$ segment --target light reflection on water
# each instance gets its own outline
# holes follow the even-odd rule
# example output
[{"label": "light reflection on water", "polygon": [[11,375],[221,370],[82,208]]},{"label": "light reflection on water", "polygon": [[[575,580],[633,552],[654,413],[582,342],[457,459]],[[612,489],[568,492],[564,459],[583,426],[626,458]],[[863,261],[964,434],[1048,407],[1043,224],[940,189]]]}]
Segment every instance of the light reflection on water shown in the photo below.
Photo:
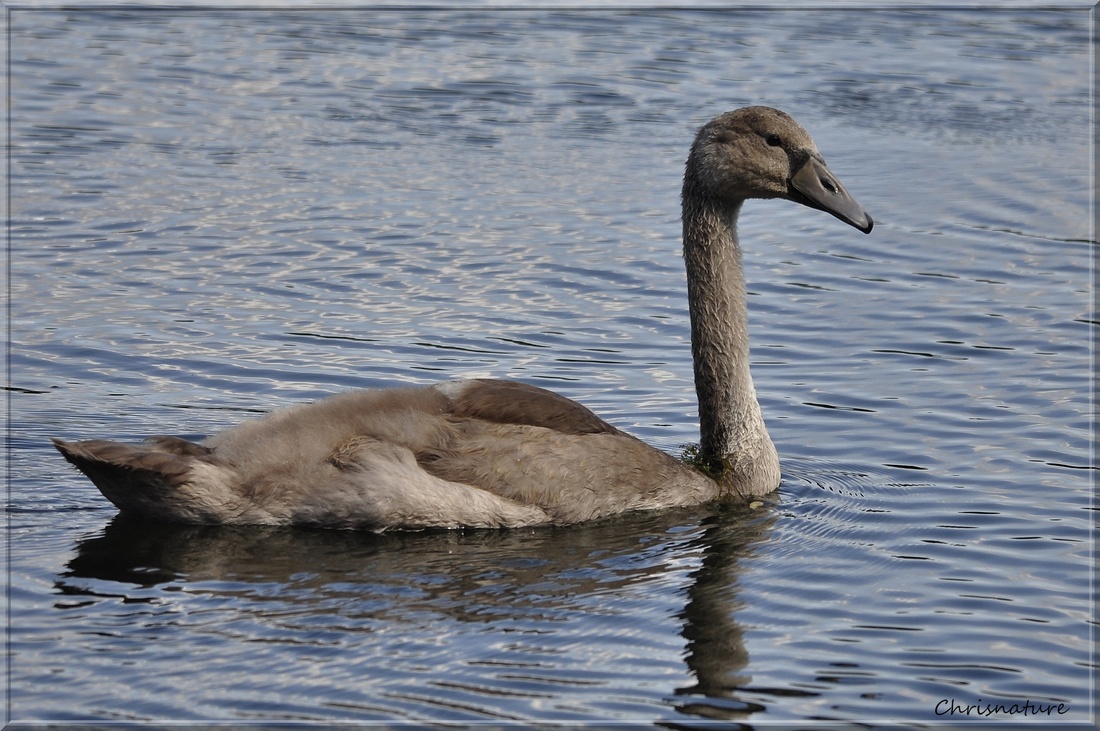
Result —
[{"label": "light reflection on water", "polygon": [[[13,720],[794,720],[931,721],[942,698],[1066,702],[1077,721],[1089,713],[1089,344],[1094,323],[1089,296],[1087,17],[1082,12],[969,12],[850,12],[16,13],[13,28],[11,605]],[[787,203],[757,202],[743,214],[757,389],[785,466],[782,492],[751,515],[714,507],[559,530],[378,536],[323,532],[146,527],[112,519],[113,509],[49,450],[46,437],[205,435],[254,414],[347,388],[493,374],[553,387],[669,452],[696,438],[677,206],[682,163],[693,128],[718,111],[752,101],[783,107],[807,124],[832,167],[879,222],[869,238]]]}]

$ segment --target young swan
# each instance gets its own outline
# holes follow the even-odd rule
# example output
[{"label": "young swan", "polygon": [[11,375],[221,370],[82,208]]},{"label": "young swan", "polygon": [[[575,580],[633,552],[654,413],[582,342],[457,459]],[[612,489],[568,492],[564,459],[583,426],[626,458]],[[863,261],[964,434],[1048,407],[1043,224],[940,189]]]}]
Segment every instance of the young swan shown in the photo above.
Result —
[{"label": "young swan", "polygon": [[699,403],[701,472],[609,425],[582,405],[548,391],[517,382],[490,380],[453,381],[425,387],[345,392],[321,401],[280,410],[196,443],[173,437],[153,437],[140,446],[109,441],[53,442],[63,456],[87,475],[122,512],[151,519],[183,523],[293,525],[375,530],[472,527],[492,528],[575,523],[627,511],[690,505],[725,495],[756,496],[777,489],[781,475],[777,453],[766,430],[750,374],[745,291],[736,223],[744,199],[783,198],[830,213],[867,234],[874,223],[829,171],[808,134],[788,114],[766,107],[747,107],[717,117],[699,130],[688,158],[682,192],[683,232],[696,389]]}]

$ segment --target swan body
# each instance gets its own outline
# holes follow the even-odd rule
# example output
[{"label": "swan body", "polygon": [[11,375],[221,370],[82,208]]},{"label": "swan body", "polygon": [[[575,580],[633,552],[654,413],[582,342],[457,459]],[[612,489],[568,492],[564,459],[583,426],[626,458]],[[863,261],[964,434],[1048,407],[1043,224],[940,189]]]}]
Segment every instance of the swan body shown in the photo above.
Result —
[{"label": "swan body", "polygon": [[829,171],[808,134],[785,113],[766,107],[748,107],[716,117],[699,130],[687,161],[682,196],[684,245],[695,381],[700,410],[702,472],[608,424],[584,406],[546,390],[518,382],[484,379],[444,382],[434,386],[352,391],[274,412],[198,442],[163,436],[135,445],[103,440],[72,442],[53,440],[60,453],[94,482],[103,494],[124,513],[162,521],[205,524],[297,525],[370,530],[474,527],[491,528],[571,524],[629,511],[696,504],[724,495],[755,496],[777,489],[780,477],[779,458],[765,427],[750,374],[745,293],[736,223],[744,199],[782,197],[832,214],[866,233],[874,224]]}]

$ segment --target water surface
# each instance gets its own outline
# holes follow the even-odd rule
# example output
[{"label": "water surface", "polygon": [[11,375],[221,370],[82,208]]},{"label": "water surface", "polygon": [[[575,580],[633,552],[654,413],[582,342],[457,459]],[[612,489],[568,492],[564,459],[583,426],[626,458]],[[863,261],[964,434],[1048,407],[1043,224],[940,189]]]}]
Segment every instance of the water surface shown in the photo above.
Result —
[{"label": "water surface", "polygon": [[[1083,10],[975,11],[399,11],[43,11],[12,14],[10,568],[11,721],[431,722],[578,721],[791,723],[830,719],[868,724],[980,720],[937,712],[943,701],[1063,703],[1062,721],[1092,718],[1090,344],[1095,328],[1090,287],[1089,15]],[[47,437],[139,439],[150,434],[208,435],[244,418],[341,390],[485,375],[516,378],[577,398],[615,424],[673,453],[697,438],[678,221],[679,178],[692,132],[714,114],[750,102],[783,107],[806,125],[838,176],[878,223],[867,237],[827,216],[783,202],[751,202],[742,215],[757,390],[785,469],[782,489],[754,511],[717,505],[562,529],[381,535],[318,531],[169,527],[127,522],[49,447]]]}]

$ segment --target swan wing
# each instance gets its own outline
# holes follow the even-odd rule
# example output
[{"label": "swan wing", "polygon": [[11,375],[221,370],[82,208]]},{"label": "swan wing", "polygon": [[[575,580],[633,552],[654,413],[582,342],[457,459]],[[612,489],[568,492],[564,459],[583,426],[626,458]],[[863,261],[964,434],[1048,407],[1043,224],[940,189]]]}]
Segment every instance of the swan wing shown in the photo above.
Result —
[{"label": "swan wing", "polygon": [[626,435],[581,404],[551,391],[516,381],[489,379],[469,379],[438,384],[432,388],[449,397],[448,413],[457,418],[469,418],[501,424],[525,425],[542,427],[559,433],[576,435],[601,433]]},{"label": "swan wing", "polygon": [[54,443],[58,450],[96,484],[104,495],[124,512],[169,522],[296,525],[372,529],[447,527],[514,527],[547,523],[567,524],[637,509],[651,509],[699,502],[716,496],[718,485],[666,454],[611,426],[581,405],[544,389],[509,381],[479,380],[444,383],[430,387],[345,392],[318,402],[290,407],[250,420],[199,443],[173,437],[155,437],[139,445],[99,440]]}]

